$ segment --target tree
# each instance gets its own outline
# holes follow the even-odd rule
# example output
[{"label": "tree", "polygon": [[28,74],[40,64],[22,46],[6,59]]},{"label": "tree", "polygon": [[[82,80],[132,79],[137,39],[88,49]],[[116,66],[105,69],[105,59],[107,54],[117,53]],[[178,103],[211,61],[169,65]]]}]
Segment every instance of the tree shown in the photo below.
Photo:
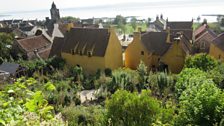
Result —
[{"label": "tree", "polygon": [[110,100],[106,101],[107,115],[108,120],[111,125],[115,125],[132,126],[146,126],[150,125],[154,122],[155,122],[157,115],[160,112],[159,103],[156,99],[152,98],[150,93],[151,92],[143,90],[141,94],[133,93],[123,90],[118,90],[112,97]]},{"label": "tree", "polygon": [[224,17],[222,17],[220,25],[222,27],[224,27]]},{"label": "tree", "polygon": [[207,19],[203,19],[202,25],[206,25],[205,24],[207,25]]},{"label": "tree", "polygon": [[[11,56],[12,45],[14,40],[14,38],[12,34],[0,33],[0,61],[1,59],[5,59],[9,60]],[[1,64],[1,60],[0,62]]]},{"label": "tree", "polygon": [[211,70],[217,66],[218,64],[218,63],[215,59],[210,56],[206,54],[195,54],[197,55],[187,57],[186,61],[185,62],[185,67],[188,68],[197,68],[203,71],[207,71]]},{"label": "tree", "polygon": [[114,24],[116,24],[118,28],[122,30],[123,33],[125,33],[126,29],[125,24],[126,26],[126,18],[120,15],[117,15],[114,21]]},{"label": "tree", "polygon": [[137,27],[137,21],[136,17],[132,17],[131,20],[131,25],[134,30],[135,31]]},{"label": "tree", "polygon": [[67,17],[62,17],[61,20],[65,22],[79,22],[81,20],[78,18],[70,16],[65,16]]},{"label": "tree", "polygon": [[197,18],[198,24],[200,22],[201,18],[199,15]]},{"label": "tree", "polygon": [[[203,126],[222,125],[224,118],[224,93],[219,89],[218,89],[212,81],[205,81],[200,85],[191,86],[191,88],[186,89],[182,94],[180,98],[180,107],[178,116],[175,122],[175,126],[186,125],[198,125]],[[197,80],[201,82],[203,81]]]}]

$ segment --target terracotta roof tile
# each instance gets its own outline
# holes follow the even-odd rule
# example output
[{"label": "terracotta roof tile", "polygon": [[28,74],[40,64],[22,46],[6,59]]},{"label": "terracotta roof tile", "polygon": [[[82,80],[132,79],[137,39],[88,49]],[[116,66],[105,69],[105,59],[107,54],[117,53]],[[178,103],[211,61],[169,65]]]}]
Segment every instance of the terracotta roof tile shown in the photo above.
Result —
[{"label": "terracotta roof tile", "polygon": [[43,48],[51,45],[51,42],[43,35],[38,35],[40,36],[36,36],[23,39],[19,40],[17,40],[18,44],[22,47],[21,48],[27,52],[29,52],[34,51],[34,50]]}]

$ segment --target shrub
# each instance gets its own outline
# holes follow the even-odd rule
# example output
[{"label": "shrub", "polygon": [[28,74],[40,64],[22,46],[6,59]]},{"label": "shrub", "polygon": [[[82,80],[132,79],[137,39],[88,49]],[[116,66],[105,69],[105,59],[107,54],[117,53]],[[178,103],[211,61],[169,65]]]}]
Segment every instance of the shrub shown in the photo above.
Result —
[{"label": "shrub", "polygon": [[131,93],[127,91],[123,90],[118,90],[113,94],[111,99],[107,101],[106,100],[107,116],[108,120],[111,120],[108,122],[112,125],[116,125],[133,126],[145,126],[150,125],[156,120],[157,114],[159,114],[160,109],[159,107],[159,103],[156,99],[152,98],[149,91],[144,91],[140,94],[135,93]]},{"label": "shrub", "polygon": [[207,71],[211,70],[217,66],[218,64],[218,62],[213,58],[206,54],[195,54],[197,55],[187,57],[185,63],[185,67],[188,68],[197,68],[203,71]]},{"label": "shrub", "polygon": [[178,126],[183,125],[197,125],[206,126],[217,125],[221,125],[222,122],[224,118],[224,93],[219,89],[218,89],[212,81],[205,81],[201,83],[203,84],[192,86],[184,91],[180,97],[180,107],[178,116],[174,124]]}]

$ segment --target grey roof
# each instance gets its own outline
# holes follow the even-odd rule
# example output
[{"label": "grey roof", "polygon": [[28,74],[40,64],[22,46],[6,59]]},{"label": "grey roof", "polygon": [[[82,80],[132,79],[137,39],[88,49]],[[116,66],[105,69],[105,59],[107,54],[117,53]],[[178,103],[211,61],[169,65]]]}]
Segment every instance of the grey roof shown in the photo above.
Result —
[{"label": "grey roof", "polygon": [[62,48],[62,52],[71,53],[71,50],[74,50],[74,53],[77,54],[81,51],[83,55],[88,55],[88,51],[91,51],[93,56],[97,56],[104,57],[109,40],[110,34],[109,30],[107,29],[103,29],[85,28],[72,28],[67,34],[65,38],[64,44]]},{"label": "grey roof", "polygon": [[147,32],[144,34],[142,34],[141,39],[141,41],[146,49],[150,52],[161,56],[168,50],[171,44],[166,42],[168,34],[165,32]]},{"label": "grey roof", "polygon": [[214,39],[212,43],[222,50],[224,51],[224,33],[219,34],[215,39]]},{"label": "grey roof", "polygon": [[35,27],[33,26],[28,26],[24,27],[20,27],[20,31],[21,30],[25,32],[30,31]]},{"label": "grey roof", "polygon": [[193,22],[191,21],[187,22],[167,22],[167,27],[170,27],[170,29],[192,29]]},{"label": "grey roof", "polygon": [[59,37],[55,37],[53,41],[53,43],[50,53],[49,57],[50,55],[50,57],[57,56],[61,56],[61,50],[64,42],[64,38]]},{"label": "grey roof", "polygon": [[0,70],[2,71],[9,72],[11,74],[15,74],[18,69],[20,65],[18,64],[5,62],[0,65]]}]

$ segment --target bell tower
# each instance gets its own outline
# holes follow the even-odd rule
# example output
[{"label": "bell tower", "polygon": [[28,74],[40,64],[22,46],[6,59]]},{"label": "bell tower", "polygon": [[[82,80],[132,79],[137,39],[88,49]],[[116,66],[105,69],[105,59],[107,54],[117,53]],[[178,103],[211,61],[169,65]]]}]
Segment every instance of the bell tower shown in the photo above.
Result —
[{"label": "bell tower", "polygon": [[51,20],[55,21],[53,22],[58,22],[60,20],[60,16],[59,9],[57,9],[57,8],[54,2],[53,1],[52,6],[50,10],[51,14]]}]

